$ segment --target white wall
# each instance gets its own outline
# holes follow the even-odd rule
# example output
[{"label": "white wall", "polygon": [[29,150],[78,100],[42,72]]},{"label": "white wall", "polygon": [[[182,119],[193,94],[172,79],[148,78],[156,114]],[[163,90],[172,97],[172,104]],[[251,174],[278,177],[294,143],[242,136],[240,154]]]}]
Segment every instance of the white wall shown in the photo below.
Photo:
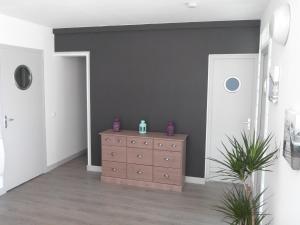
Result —
[{"label": "white wall", "polygon": [[55,56],[59,59],[56,63],[57,76],[53,82],[51,97],[48,105],[51,110],[47,114],[47,121],[49,121],[47,129],[48,166],[54,164],[58,161],[66,158],[79,152],[79,151],[87,148],[87,127],[86,94],[86,74],[85,57],[67,57]]},{"label": "white wall", "polygon": [[[0,128],[0,196],[5,193],[4,188],[4,183],[3,185],[4,179],[4,168],[5,164],[4,166],[5,160],[5,154],[4,150],[2,130]],[[0,103],[0,115],[3,115],[1,109],[2,111],[1,105]]]},{"label": "white wall", "polygon": [[[24,47],[29,48],[40,49],[44,51],[44,68],[45,90],[46,131],[47,163],[48,166],[56,163],[87,147],[86,140],[86,106],[84,97],[85,87],[85,83],[81,84],[84,80],[80,75],[85,76],[84,67],[84,61],[80,59],[54,56],[54,36],[52,33],[52,28],[42,26],[8,16],[0,15],[0,44]],[[79,87],[79,92],[75,89]],[[53,113],[57,114],[53,118]]]},{"label": "white wall", "polygon": [[[300,63],[299,59],[300,47],[300,0],[289,0],[292,8],[292,16],[290,36],[287,44],[284,48],[273,41],[272,54],[272,67],[273,69],[275,64],[280,66],[281,73],[280,78],[280,90],[279,103],[276,105],[270,103],[269,120],[269,131],[275,134],[276,142],[282,146],[284,126],[284,110],[291,107],[300,107],[300,71],[299,67]],[[273,195],[269,207],[270,211],[273,215],[274,220],[272,224],[279,225],[296,225],[300,224],[300,218],[299,214],[300,206],[300,171],[293,171],[282,156],[282,149],[280,151],[280,156],[274,173],[266,175],[266,186],[269,186],[270,191]],[[273,11],[282,3],[287,1],[286,0],[271,0],[269,5],[264,14],[262,21],[262,30],[270,20]]]},{"label": "white wall", "polygon": [[4,151],[3,141],[2,139],[1,128],[0,131],[0,197],[3,191],[1,191],[3,188],[3,184],[4,176],[3,178],[4,172],[4,156],[5,158]]}]

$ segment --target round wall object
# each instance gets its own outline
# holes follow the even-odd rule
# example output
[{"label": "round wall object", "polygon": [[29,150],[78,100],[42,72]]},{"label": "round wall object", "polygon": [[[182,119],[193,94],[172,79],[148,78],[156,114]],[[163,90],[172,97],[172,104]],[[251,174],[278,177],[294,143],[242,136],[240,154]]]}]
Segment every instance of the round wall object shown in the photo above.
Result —
[{"label": "round wall object", "polygon": [[224,87],[227,92],[233,93],[239,91],[241,83],[239,79],[240,78],[238,78],[234,76],[231,76],[226,79],[225,79],[224,83]]},{"label": "round wall object", "polygon": [[289,35],[290,30],[291,12],[290,4],[286,3],[285,4],[281,6],[277,9],[275,11],[273,14],[272,19],[270,23],[270,34],[271,38],[282,45],[286,45]]},{"label": "round wall object", "polygon": [[32,80],[32,75],[30,69],[25,65],[21,65],[16,68],[14,75],[16,86],[21,90],[26,90],[31,86]]}]

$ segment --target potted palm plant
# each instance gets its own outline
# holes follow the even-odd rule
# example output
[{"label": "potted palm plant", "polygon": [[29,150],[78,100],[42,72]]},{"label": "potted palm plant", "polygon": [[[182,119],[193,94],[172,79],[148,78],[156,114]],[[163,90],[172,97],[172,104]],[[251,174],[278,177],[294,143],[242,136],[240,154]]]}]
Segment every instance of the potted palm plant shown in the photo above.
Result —
[{"label": "potted palm plant", "polygon": [[222,202],[222,205],[216,207],[216,210],[224,214],[224,218],[227,223],[233,225],[259,225],[266,217],[266,213],[261,210],[264,203],[262,203],[261,198],[264,192],[264,191],[256,193],[254,191],[253,177],[256,172],[263,171],[270,171],[269,168],[273,163],[277,156],[278,148],[271,149],[270,144],[272,137],[270,134],[265,140],[255,135],[248,135],[244,132],[242,132],[240,142],[236,137],[228,138],[229,144],[228,148],[223,142],[222,145],[225,151],[220,151],[224,158],[223,160],[209,159],[221,165],[217,173],[224,180],[231,181],[233,185],[233,188],[225,192]]}]

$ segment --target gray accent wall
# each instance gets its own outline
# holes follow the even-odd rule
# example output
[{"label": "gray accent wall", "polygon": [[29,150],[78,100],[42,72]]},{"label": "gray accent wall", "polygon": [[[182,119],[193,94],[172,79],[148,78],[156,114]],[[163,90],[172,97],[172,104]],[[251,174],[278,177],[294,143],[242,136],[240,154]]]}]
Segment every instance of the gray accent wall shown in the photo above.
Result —
[{"label": "gray accent wall", "polygon": [[168,120],[174,120],[176,124],[176,132],[189,134],[187,143],[186,176],[204,177],[205,161],[206,117],[207,94],[208,54],[258,53],[259,47],[259,39],[260,21],[236,21],[234,22],[217,22],[147,25],[107,27],[74,28],[54,29],[55,39],[55,51],[91,51],[91,112],[92,134],[92,165],[101,165],[101,157],[100,140],[97,133],[111,127],[114,116],[121,116],[123,129],[137,129],[140,119],[145,119],[149,126],[149,131],[164,131]]}]

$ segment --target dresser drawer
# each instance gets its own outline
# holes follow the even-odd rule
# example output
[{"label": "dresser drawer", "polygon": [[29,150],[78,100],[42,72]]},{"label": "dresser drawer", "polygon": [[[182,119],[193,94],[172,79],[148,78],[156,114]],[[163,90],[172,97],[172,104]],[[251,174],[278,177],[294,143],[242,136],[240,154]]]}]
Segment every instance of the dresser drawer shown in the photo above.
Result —
[{"label": "dresser drawer", "polygon": [[182,171],[179,169],[168,168],[158,167],[154,167],[153,171],[154,182],[168,184],[172,184],[181,186],[182,184]]},{"label": "dresser drawer", "polygon": [[158,139],[154,139],[154,149],[161,150],[178,151],[182,151],[183,149],[183,142],[179,141],[168,140]]},{"label": "dresser drawer", "polygon": [[152,181],[152,166],[139,165],[133,164],[127,164],[127,178],[130,179],[137,180],[148,181]]},{"label": "dresser drawer", "polygon": [[114,162],[106,161],[102,161],[102,175],[105,176],[111,177],[126,178],[126,163]]},{"label": "dresser drawer", "polygon": [[112,146],[102,146],[102,160],[109,161],[122,162],[126,162],[126,147]]},{"label": "dresser drawer", "polygon": [[162,167],[181,168],[182,166],[182,153],[180,152],[164,151],[154,150],[154,165],[157,166]]},{"label": "dresser drawer", "polygon": [[121,146],[126,147],[126,138],[125,136],[113,135],[102,135],[101,138],[102,145],[115,146]]},{"label": "dresser drawer", "polygon": [[135,137],[127,137],[127,147],[142,148],[148,149],[152,149],[153,147],[153,139],[151,138]]},{"label": "dresser drawer", "polygon": [[130,163],[146,165],[152,165],[153,163],[153,151],[148,149],[136,148],[127,148],[127,162]]}]

